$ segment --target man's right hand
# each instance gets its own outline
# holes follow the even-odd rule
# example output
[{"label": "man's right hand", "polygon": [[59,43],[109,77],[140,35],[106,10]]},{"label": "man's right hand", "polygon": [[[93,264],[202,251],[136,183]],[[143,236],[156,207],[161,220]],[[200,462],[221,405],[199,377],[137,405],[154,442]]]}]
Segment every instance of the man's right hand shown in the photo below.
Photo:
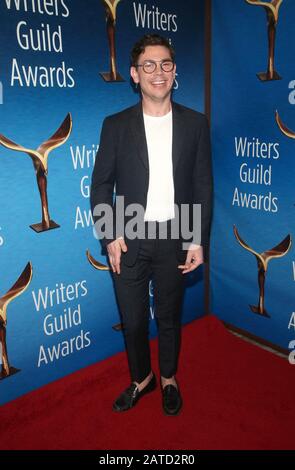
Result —
[{"label": "man's right hand", "polygon": [[107,245],[107,249],[111,267],[114,273],[120,274],[120,269],[121,255],[122,251],[127,253],[127,246],[123,238],[118,238],[112,242]]}]

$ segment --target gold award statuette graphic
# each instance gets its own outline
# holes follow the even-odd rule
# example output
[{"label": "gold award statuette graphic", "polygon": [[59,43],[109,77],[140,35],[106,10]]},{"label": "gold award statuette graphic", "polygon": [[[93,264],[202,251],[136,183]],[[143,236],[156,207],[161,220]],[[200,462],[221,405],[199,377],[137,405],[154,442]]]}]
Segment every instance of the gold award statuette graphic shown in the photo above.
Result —
[{"label": "gold award statuette graphic", "polygon": [[86,252],[86,255],[89,262],[95,269],[103,271],[108,271],[109,269],[109,267],[103,264],[96,260],[95,259],[90,253],[88,249]]},{"label": "gold award statuette graphic", "polygon": [[72,127],[72,121],[70,113],[69,113],[59,128],[49,139],[45,141],[35,150],[26,148],[10,140],[0,133],[0,144],[9,149],[26,153],[31,157],[35,171],[41,200],[42,214],[42,222],[31,225],[29,226],[37,233],[52,229],[58,228],[60,226],[50,218],[48,206],[47,191],[48,157],[50,152],[54,149],[64,144],[70,135]]},{"label": "gold award statuette graphic", "polygon": [[29,262],[13,286],[9,289],[7,293],[3,295],[0,299],[0,339],[2,362],[2,367],[0,373],[0,380],[18,372],[19,370],[9,365],[8,355],[6,341],[7,314],[7,307],[8,303],[18,296],[22,294],[27,288],[30,283],[32,276],[32,266],[30,262]]},{"label": "gold award statuette graphic", "polygon": [[262,72],[257,74],[258,78],[262,81],[266,81],[277,80],[281,79],[280,75],[276,71],[274,67],[275,46],[275,42],[276,30],[279,14],[279,9],[283,1],[284,0],[259,1],[261,0],[247,0],[245,1],[251,5],[260,6],[264,8],[266,12],[268,27],[268,67],[266,72]]},{"label": "gold award statuette graphic", "polygon": [[106,82],[120,82],[124,80],[117,70],[116,61],[115,33],[116,19],[116,12],[118,3],[122,0],[101,0],[105,8],[106,16],[106,26],[108,39],[110,59],[110,72],[101,72],[100,74]]},{"label": "gold award statuette graphic", "polygon": [[[87,258],[90,264],[96,269],[100,271],[109,271],[109,267],[101,263],[93,258],[88,249],[86,252],[86,254]],[[117,324],[112,327],[112,328],[117,331],[120,331],[122,328],[122,324]]]},{"label": "gold award statuette graphic", "polygon": [[234,233],[237,240],[242,247],[246,250],[250,252],[256,257],[258,268],[258,274],[259,296],[258,305],[256,306],[250,305],[251,311],[265,317],[270,317],[265,308],[265,281],[268,264],[271,259],[285,256],[289,250],[291,246],[291,238],[288,234],[285,239],[276,246],[271,249],[265,251],[261,253],[258,253],[254,250],[246,243],[243,240],[240,236],[236,227],[234,225]]},{"label": "gold award statuette graphic", "polygon": [[287,127],[282,121],[279,116],[278,111],[276,111],[275,116],[276,121],[278,126],[283,134],[290,138],[295,139],[295,132]]}]

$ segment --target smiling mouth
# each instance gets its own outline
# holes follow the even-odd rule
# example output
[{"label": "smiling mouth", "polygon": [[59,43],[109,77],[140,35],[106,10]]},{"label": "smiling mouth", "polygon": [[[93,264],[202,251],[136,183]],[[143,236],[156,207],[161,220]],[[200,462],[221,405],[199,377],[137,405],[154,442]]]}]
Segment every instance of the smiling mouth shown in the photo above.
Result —
[{"label": "smiling mouth", "polygon": [[152,85],[157,85],[155,86],[160,85],[161,85],[165,84],[165,80],[160,80],[162,81],[154,81],[153,80]]}]

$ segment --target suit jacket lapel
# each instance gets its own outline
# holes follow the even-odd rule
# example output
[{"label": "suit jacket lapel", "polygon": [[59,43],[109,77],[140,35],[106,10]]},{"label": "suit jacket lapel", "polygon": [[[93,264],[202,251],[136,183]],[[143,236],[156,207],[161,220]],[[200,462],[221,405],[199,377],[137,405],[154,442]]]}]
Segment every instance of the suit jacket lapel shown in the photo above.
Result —
[{"label": "suit jacket lapel", "polygon": [[175,104],[175,103],[172,102],[172,120],[173,124],[172,151],[173,173],[174,178],[175,180],[177,164],[180,158],[181,154],[182,141],[184,134],[182,130],[182,124],[181,115],[180,111]]},{"label": "suit jacket lapel", "polygon": [[134,110],[131,125],[132,130],[136,148],[141,159],[146,169],[149,170],[148,155],[148,151],[145,131],[144,124],[142,107],[142,103],[140,101],[134,108]]},{"label": "suit jacket lapel", "polygon": [[[131,126],[134,138],[138,153],[147,171],[149,170],[148,155],[148,151],[143,117],[142,104],[140,101],[134,108]],[[181,113],[176,104],[172,102],[172,124],[173,128],[172,135],[172,151],[173,173],[175,179],[177,164],[181,155],[182,141],[184,134],[185,129],[182,129],[183,123],[182,125]]]}]

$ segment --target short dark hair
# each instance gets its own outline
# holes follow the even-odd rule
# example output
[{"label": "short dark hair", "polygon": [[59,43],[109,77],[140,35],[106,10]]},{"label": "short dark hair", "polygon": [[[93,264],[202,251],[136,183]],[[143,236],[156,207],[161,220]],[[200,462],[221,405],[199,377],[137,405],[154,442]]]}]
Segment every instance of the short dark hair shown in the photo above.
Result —
[{"label": "short dark hair", "polygon": [[131,52],[131,66],[136,66],[138,62],[138,59],[141,54],[145,52],[146,47],[151,46],[162,46],[166,47],[169,51],[173,62],[175,61],[175,52],[169,41],[165,38],[157,34],[149,34],[143,36],[140,40],[135,43]]}]

